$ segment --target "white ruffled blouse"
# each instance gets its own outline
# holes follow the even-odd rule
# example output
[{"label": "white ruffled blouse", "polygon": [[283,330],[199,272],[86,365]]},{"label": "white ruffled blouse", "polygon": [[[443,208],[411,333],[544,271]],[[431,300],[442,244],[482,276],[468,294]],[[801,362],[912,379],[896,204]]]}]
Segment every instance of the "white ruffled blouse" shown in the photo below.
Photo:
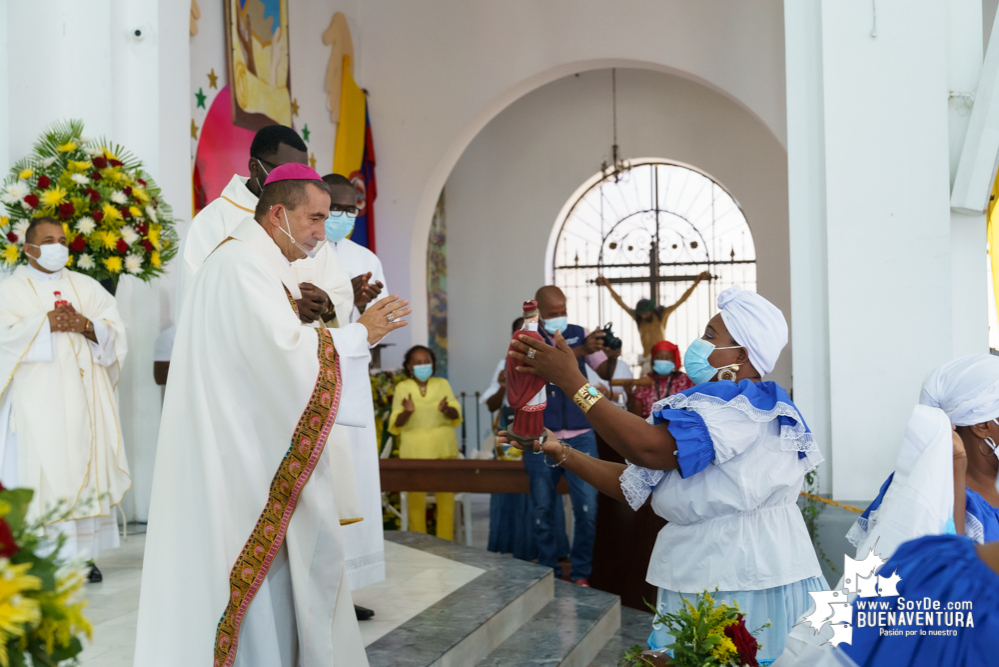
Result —
[{"label": "white ruffled blouse", "polygon": [[[657,537],[646,580],[659,588],[684,593],[697,593],[707,590],[739,591],[767,589],[822,575],[805,523],[796,503],[806,473],[822,460],[791,399],[759,408],[759,401],[750,401],[740,394],[733,401],[698,393],[703,384],[657,403],[649,423],[670,422],[670,430],[676,439],[681,470],[655,471],[630,464],[621,477],[622,490],[633,509],[639,509],[651,493],[653,510],[669,522]],[[680,423],[703,422],[699,430],[680,427]],[[753,394],[755,387],[731,387]],[[786,419],[792,410],[798,422]]]}]

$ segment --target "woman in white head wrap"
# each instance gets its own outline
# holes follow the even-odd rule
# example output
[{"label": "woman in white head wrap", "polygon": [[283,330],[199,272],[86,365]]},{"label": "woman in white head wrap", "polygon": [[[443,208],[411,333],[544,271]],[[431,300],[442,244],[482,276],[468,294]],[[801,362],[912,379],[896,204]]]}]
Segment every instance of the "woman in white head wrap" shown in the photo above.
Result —
[{"label": "woman in white head wrap", "polygon": [[[995,487],[999,465],[996,448],[999,440],[999,358],[985,352],[960,357],[934,370],[925,378],[920,395],[920,404],[941,409],[948,417],[962,440],[966,454],[966,460],[955,460],[955,532],[966,535],[979,544],[999,540],[999,492]],[[877,522],[881,504],[892,482],[894,472],[882,486],[879,494],[850,530],[846,537],[856,545],[861,544]]]},{"label": "woman in white head wrap", "polygon": [[[782,388],[761,378],[771,372],[788,337],[786,321],[779,309],[758,294],[732,287],[718,297],[719,313],[709,320],[703,337],[689,345],[683,363],[695,386],[656,403],[648,423],[600,398],[579,371],[573,352],[559,336],[554,347],[529,339],[514,344],[523,351],[509,353],[526,364],[517,370],[543,376],[575,399],[603,439],[632,463],[627,466],[583,456],[552,437],[534,446],[558,465],[636,510],[651,496],[653,509],[668,522],[660,533],[650,560],[647,581],[659,588],[658,608],[665,612],[675,612],[682,604],[681,596],[719,589],[716,599],[736,600],[750,629],[772,622],[758,637],[765,648],[757,658],[764,665],[781,653],[788,630],[810,606],[808,592],[827,589],[797,502],[805,474],[821,461],[814,440],[799,412]],[[672,641],[665,629],[656,626],[648,643],[658,650]]]}]

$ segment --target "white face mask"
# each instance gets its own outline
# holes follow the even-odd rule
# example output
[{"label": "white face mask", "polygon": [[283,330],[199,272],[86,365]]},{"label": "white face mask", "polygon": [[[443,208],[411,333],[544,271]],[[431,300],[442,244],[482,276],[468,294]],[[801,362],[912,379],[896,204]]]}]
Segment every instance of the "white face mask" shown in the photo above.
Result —
[{"label": "white face mask", "polygon": [[283,212],[288,229],[280,228],[298,249],[310,258],[314,258],[318,253],[321,248],[326,242],[326,236],[319,240],[312,250],[309,249],[298,242],[290,233],[290,223],[287,216],[286,209],[284,209]]},{"label": "white face mask", "polygon": [[[260,167],[264,172],[266,177],[269,175],[269,171],[264,167],[260,159],[254,158],[257,162]],[[260,183],[259,179],[255,174],[254,178],[258,184],[258,188],[262,189],[263,185]]]},{"label": "white face mask", "polygon": [[47,271],[54,272],[64,268],[69,258],[69,248],[58,243],[52,243],[43,245],[29,244],[39,249],[40,255],[36,260],[39,265]]}]

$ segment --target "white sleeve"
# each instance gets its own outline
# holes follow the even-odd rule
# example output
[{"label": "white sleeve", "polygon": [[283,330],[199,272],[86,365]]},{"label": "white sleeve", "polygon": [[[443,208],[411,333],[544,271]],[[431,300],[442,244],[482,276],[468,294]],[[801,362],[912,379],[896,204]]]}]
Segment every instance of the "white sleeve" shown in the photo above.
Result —
[{"label": "white sleeve", "polygon": [[714,408],[700,408],[696,411],[703,419],[709,433],[715,453],[714,463],[721,464],[743,453],[757,441],[761,433],[761,429],[767,426],[770,422],[757,422],[737,408],[725,406]]},{"label": "white sleeve", "polygon": [[115,331],[102,320],[92,320],[95,336],[97,339],[97,344],[87,339],[91,349],[95,363],[105,366],[110,366],[116,362],[115,345]]},{"label": "white sleeve", "polygon": [[370,354],[367,338],[367,329],[361,324],[354,323],[335,329],[327,329],[332,337],[339,359],[342,389],[335,423],[347,426],[362,427],[367,426],[367,415],[372,409],[372,399],[369,370]]},{"label": "white sleeve", "polygon": [[22,359],[23,362],[50,362],[54,359],[54,354],[52,334],[48,317],[45,317],[42,327],[39,331],[34,340]]},{"label": "white sleeve", "polygon": [[489,386],[480,396],[479,404],[485,404],[487,400],[496,394],[500,390],[499,375],[501,371],[505,369],[505,358],[498,363],[493,375]]}]

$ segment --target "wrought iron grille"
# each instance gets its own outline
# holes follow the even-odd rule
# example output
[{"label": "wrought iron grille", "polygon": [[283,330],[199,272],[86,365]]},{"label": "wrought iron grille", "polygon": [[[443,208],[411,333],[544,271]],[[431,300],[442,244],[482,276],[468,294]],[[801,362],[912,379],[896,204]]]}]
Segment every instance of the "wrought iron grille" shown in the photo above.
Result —
[{"label": "wrought iron grille", "polygon": [[710,176],[690,166],[661,160],[631,161],[625,171],[608,175],[599,174],[568,209],[556,237],[549,278],[567,294],[569,320],[592,329],[611,321],[615,334],[623,340],[623,359],[637,372],[641,363],[642,348],[635,322],[613,300],[607,289],[594,283],[598,275],[604,276],[631,309],[642,298],[650,298],[659,305],[672,306],[702,271],[710,271],[711,279],[700,284],[688,301],[669,317],[665,336],[685,350],[690,341],[701,336],[706,322],[716,311],[717,293],[736,283],[747,289],[756,289],[756,257],[751,231],[737,201]]}]

